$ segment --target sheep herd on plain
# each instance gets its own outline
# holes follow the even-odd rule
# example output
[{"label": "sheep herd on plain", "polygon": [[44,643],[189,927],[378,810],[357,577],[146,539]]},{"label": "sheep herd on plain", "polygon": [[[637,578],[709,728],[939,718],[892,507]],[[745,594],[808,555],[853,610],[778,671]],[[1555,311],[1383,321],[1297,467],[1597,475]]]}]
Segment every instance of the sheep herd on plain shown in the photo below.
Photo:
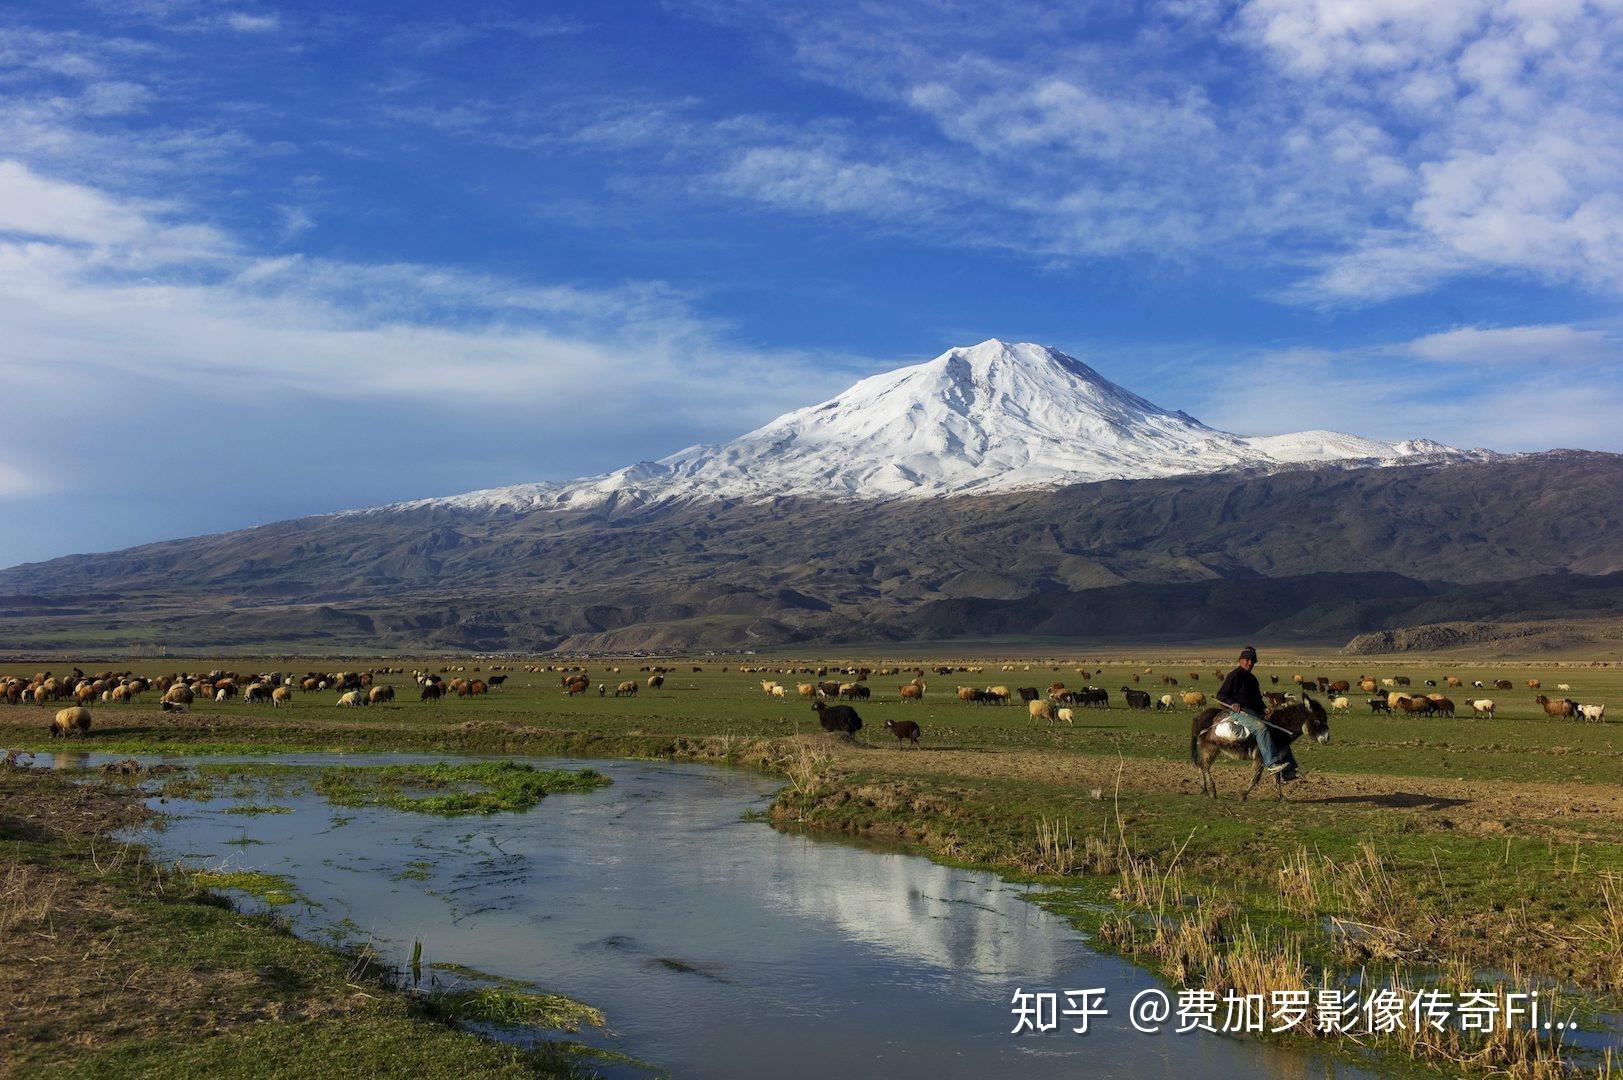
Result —
[{"label": "sheep herd on plain", "polygon": [[[479,666],[445,665],[436,672],[390,667],[361,671],[243,673],[219,669],[145,676],[122,670],[89,674],[76,667],[64,677],[45,670],[28,677],[0,675],[0,701],[9,704],[65,704],[51,719],[51,736],[87,735],[92,725],[91,705],[131,705],[153,695],[165,712],[184,712],[199,701],[221,704],[237,699],[279,707],[293,702],[295,694],[335,693],[338,707],[355,708],[394,702],[397,690],[384,676],[410,676],[422,702],[489,696],[515,672],[557,672],[561,693],[574,698],[595,688],[598,697],[634,698],[642,691],[660,691],[674,667],[643,664],[637,678],[592,680],[584,665],[493,664],[485,674]],[[1341,680],[1292,675],[1293,691],[1268,690],[1263,694],[1272,708],[1288,704],[1310,689],[1327,696],[1331,712],[1349,712],[1353,687],[1363,694],[1370,714],[1455,717],[1461,707],[1441,689],[1458,690],[1471,716],[1495,717],[1499,706],[1494,698],[1472,696],[1470,690],[1514,691],[1512,680],[1472,681],[1453,675],[1424,680],[1420,689],[1408,675]],[[869,680],[911,674],[896,690],[900,703],[924,702],[929,692],[926,667],[821,666],[782,667],[740,666],[738,672],[761,675],[760,691],[770,699],[810,699],[826,730],[854,734],[862,720],[848,703],[873,699]],[[1094,673],[1078,666],[1079,687],[1057,680],[1047,686],[965,685],[952,681],[958,702],[980,706],[1005,706],[1019,700],[1034,721],[1073,725],[1079,708],[1110,708],[1111,691],[1092,682]],[[1164,693],[1123,684],[1119,691],[1128,710],[1198,710],[1209,704],[1206,692],[1182,685],[1181,677],[1146,668],[1129,674],[1130,685],[1157,678]],[[1524,684],[1547,717],[1604,722],[1606,705],[1544,695],[1542,679],[1529,677]],[[901,746],[919,744],[920,726],[912,720],[887,720],[885,726]],[[928,670],[936,677],[985,674],[985,666],[938,664]],[[1186,682],[1199,684],[1203,673],[1189,670]],[[609,677],[621,675],[621,666],[606,667]],[[1034,670],[1006,664],[1003,672]],[[1570,684],[1558,683],[1557,692],[1571,692]],[[1277,687],[1281,676],[1271,675],[1270,684]]]}]

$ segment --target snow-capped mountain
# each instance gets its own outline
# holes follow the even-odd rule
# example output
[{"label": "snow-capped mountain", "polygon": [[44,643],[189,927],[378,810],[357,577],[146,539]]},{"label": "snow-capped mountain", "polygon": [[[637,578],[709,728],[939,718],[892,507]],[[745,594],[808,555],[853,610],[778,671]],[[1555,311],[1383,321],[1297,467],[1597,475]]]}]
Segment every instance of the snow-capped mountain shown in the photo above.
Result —
[{"label": "snow-capped mountain", "polygon": [[615,498],[641,503],[698,498],[764,499],[787,495],[879,499],[996,492],[1108,480],[1220,472],[1251,467],[1298,467],[1312,463],[1387,464],[1491,458],[1489,450],[1465,451],[1423,439],[1391,443],[1330,431],[1246,437],[1209,428],[1185,413],[1169,411],[1114,384],[1077,359],[1045,346],[992,340],[862,380],[831,400],[786,414],[726,444],[689,447],[666,458],[567,483],[526,484],[393,505],[385,510],[439,507],[482,510],[590,507]]}]

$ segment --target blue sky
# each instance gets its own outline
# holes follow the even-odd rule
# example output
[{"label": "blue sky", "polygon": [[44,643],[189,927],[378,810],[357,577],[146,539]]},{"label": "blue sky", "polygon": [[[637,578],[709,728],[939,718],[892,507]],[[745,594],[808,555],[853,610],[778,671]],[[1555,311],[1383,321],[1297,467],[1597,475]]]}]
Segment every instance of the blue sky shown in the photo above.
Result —
[{"label": "blue sky", "polygon": [[1623,78],[1623,9],[1613,0],[1077,3],[843,3],[275,4],[177,0],[24,1],[0,10],[0,377],[10,403],[0,433],[0,564],[476,487],[584,475],[741,432],[869,374],[993,336],[1055,344],[1159,403],[1248,434],[1321,427],[1517,450],[1571,445],[1623,451]]}]

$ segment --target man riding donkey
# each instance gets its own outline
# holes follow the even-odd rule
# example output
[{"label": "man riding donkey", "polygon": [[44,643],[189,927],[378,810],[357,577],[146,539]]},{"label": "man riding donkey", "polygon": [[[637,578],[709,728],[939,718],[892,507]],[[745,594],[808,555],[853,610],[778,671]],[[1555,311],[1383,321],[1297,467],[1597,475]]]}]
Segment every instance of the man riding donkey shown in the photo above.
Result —
[{"label": "man riding donkey", "polygon": [[1298,778],[1297,764],[1288,741],[1281,750],[1276,750],[1267,717],[1268,708],[1263,698],[1258,679],[1252,672],[1257,660],[1255,647],[1247,646],[1241,650],[1237,665],[1225,678],[1215,695],[1218,704],[1230,710],[1228,720],[1246,730],[1253,737],[1266,773],[1287,782]]}]

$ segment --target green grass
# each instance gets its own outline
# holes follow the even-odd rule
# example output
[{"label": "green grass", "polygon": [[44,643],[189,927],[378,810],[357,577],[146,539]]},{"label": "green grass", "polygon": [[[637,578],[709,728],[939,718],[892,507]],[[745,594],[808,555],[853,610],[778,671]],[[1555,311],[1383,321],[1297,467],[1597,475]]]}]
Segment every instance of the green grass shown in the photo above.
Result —
[{"label": "green grass", "polygon": [[457,1027],[425,1000],[399,990],[396,976],[365,951],[340,950],[295,937],[277,917],[239,912],[217,889],[273,896],[286,884],[273,876],[249,872],[191,873],[152,863],[139,845],[121,845],[93,836],[86,810],[123,807],[95,819],[116,828],[139,816],[134,793],[79,787],[59,776],[0,768],[0,878],[10,886],[0,903],[0,992],[6,999],[3,1073],[22,1076],[117,1077],[354,1077],[443,1075],[484,1078],[589,1076],[591,1061],[564,1045],[546,1043],[530,1049],[499,1043]]},{"label": "green grass", "polygon": [[[852,774],[796,779],[773,810],[779,824],[899,842],[945,862],[984,867],[1049,886],[1047,902],[1096,934],[1121,908],[1121,847],[1163,870],[1175,861],[1191,891],[1222,897],[1248,925],[1294,942],[1309,963],[1328,969],[1423,967],[1456,963],[1577,985],[1615,1002],[1623,944],[1608,944],[1606,882],[1623,881],[1619,821],[1585,809],[1588,794],[1623,782],[1623,668],[1464,658],[1353,658],[1264,652],[1263,688],[1293,689],[1292,673],[1340,679],[1409,675],[1418,693],[1454,674],[1468,685],[1442,689],[1462,711],[1457,718],[1408,720],[1371,715],[1355,690],[1352,713],[1331,715],[1332,743],[1301,748],[1301,763],[1316,776],[1398,778],[1401,790],[1425,794],[1428,780],[1542,782],[1571,793],[1572,813],[1453,825],[1448,815],[1358,801],[1242,805],[1233,800],[1238,769],[1221,774],[1225,798],[1213,804],[1173,790],[1129,791],[1095,800],[1087,791],[1114,759],[1171,763],[1186,771],[1190,709],[1142,713],[1123,708],[1123,684],[1161,694],[1214,689],[1229,656],[1119,651],[1051,664],[974,659],[981,672],[926,675],[925,701],[903,705],[897,689],[912,673],[870,677],[873,699],[854,703],[866,722],[858,741],[889,747],[885,719],[911,719],[922,725],[924,751],[863,755]],[[291,707],[210,703],[177,720],[143,708],[97,707],[93,735],[72,749],[129,752],[224,753],[419,751],[452,754],[673,758],[744,764],[795,775],[776,739],[818,732],[815,714],[794,686],[815,676],[741,671],[722,672],[716,661],[672,664],[663,689],[628,698],[598,697],[596,684],[646,678],[640,663],[588,664],[594,688],[585,696],[564,697],[557,673],[516,671],[488,698],[421,704],[407,675],[382,676],[399,690],[392,706],[335,709],[336,694],[297,694]],[[1024,708],[965,705],[953,695],[955,685],[1046,686],[1055,681],[1108,687],[1110,709],[1077,709],[1074,727],[1031,721]],[[944,748],[996,756],[1020,750],[1093,781],[992,780],[943,770],[928,776],[897,774],[890,761],[927,764]],[[422,774],[381,784],[332,770],[343,798],[392,805],[391,800],[482,800],[496,789],[462,778],[435,789]],[[1550,695],[1618,704],[1611,722],[1595,725],[1545,716],[1524,681],[1537,677]],[[0,707],[0,745],[49,748],[42,709]],[[1324,930],[1330,918],[1396,922],[1401,935],[1372,950]],[[1066,826],[1066,873],[1045,868],[1037,830],[1044,823]],[[368,663],[237,661],[221,664],[241,670],[365,669]],[[1372,849],[1389,896],[1360,894],[1353,874]],[[1309,867],[1309,880],[1287,904],[1282,891],[1292,865]],[[1466,710],[1473,697],[1491,697],[1500,707],[1494,719],[1473,719]],[[744,660],[773,670],[798,661],[779,655]],[[209,662],[132,664],[150,674]],[[1476,690],[1469,682],[1512,680],[1512,691]],[[762,678],[785,684],[786,699],[762,694]],[[435,670],[454,664],[390,660]]]},{"label": "green grass", "polygon": [[448,817],[529,809],[550,793],[592,791],[609,783],[607,778],[593,770],[541,770],[527,764],[511,762],[479,762],[323,768],[316,776],[313,787],[332,805],[346,807],[377,806]]},{"label": "green grass", "polygon": [[193,872],[192,877],[197,884],[206,888],[228,890],[251,896],[273,906],[294,904],[299,896],[284,876],[255,871],[241,870],[200,870]]}]

